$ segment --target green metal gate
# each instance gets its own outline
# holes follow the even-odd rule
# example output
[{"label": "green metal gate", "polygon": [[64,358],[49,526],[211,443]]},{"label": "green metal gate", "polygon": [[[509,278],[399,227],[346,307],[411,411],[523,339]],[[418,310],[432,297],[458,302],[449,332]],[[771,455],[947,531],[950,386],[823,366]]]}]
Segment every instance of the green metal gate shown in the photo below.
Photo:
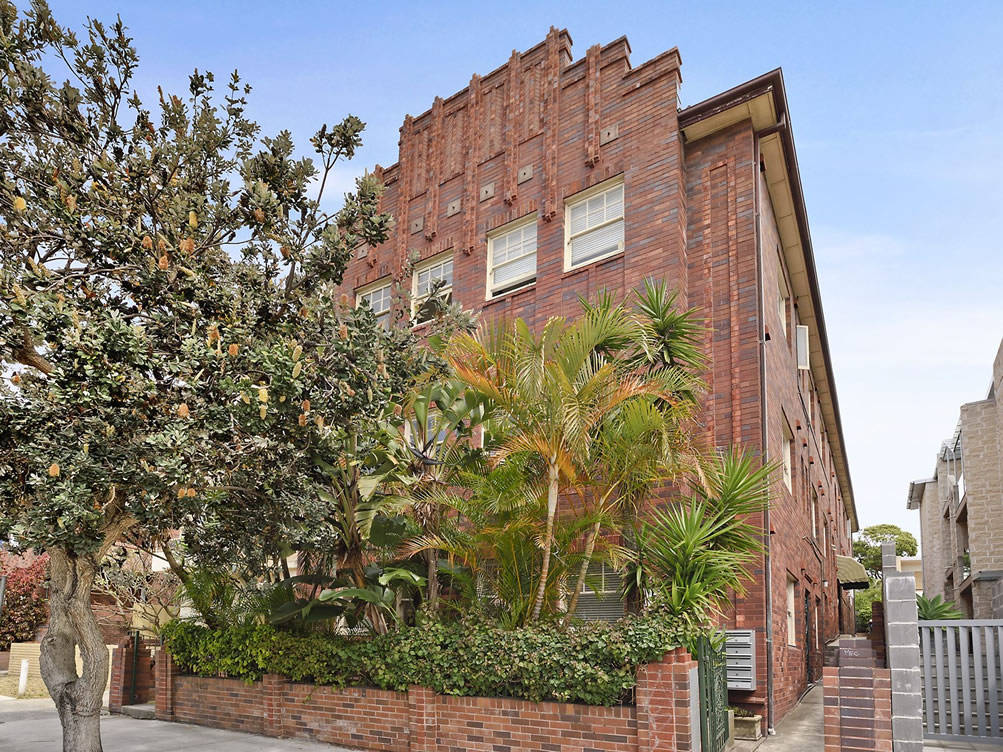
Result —
[{"label": "green metal gate", "polygon": [[728,701],[726,656],[723,642],[719,649],[715,649],[710,639],[705,637],[700,639],[698,646],[698,667],[700,702],[701,744],[702,752],[722,752],[728,741]]}]

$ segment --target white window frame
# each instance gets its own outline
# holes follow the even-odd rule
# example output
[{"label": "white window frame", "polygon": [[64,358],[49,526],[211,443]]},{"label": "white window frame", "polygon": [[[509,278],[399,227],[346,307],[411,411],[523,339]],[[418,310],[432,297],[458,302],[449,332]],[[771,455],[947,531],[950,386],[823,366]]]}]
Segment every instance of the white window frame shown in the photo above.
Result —
[{"label": "white window frame", "polygon": [[787,642],[788,646],[796,647],[797,643],[796,610],[796,581],[788,575],[787,584],[787,593],[786,597],[787,605]]},{"label": "white window frame", "polygon": [[793,491],[792,477],[793,473],[793,435],[786,420],[782,420],[782,453],[781,451],[782,463],[783,480],[788,491]]},{"label": "white window frame", "polygon": [[[452,248],[423,261],[415,267],[412,277],[411,300],[411,314],[414,325],[419,325],[427,322],[415,320],[416,314],[422,303],[428,298],[428,294],[419,297],[418,290],[418,278],[421,273],[435,267],[440,266],[448,262],[452,265],[451,276],[455,274],[455,262]],[[444,286],[438,291],[438,295],[452,295],[453,287],[452,281],[448,286]],[[430,289],[434,281],[430,278]],[[436,280],[442,278],[437,276]]]},{"label": "white window frame", "polygon": [[[620,175],[576,194],[565,201],[565,220],[564,224],[565,236],[564,271],[583,268],[603,260],[623,253],[625,246],[625,204],[626,198],[623,175]],[[621,211],[618,217],[606,218],[603,222],[572,235],[571,228],[571,214],[573,208],[589,200],[616,188],[621,188]],[[573,240],[609,226],[618,222],[621,224],[622,233],[620,241],[616,249],[573,265],[571,252]]]},{"label": "white window frame", "polygon": [[[392,297],[392,279],[387,276],[377,281],[362,287],[357,290],[356,295],[356,306],[362,305],[365,296],[370,296],[375,292],[387,287],[389,304],[386,310],[376,314],[377,320],[382,325],[385,330],[389,330],[392,322],[391,318],[393,306]],[[372,303],[370,299],[369,304],[372,310]]]},{"label": "white window frame", "polygon": [[[537,213],[535,212],[527,216],[520,218],[490,232],[487,237],[486,282],[486,300],[490,300],[532,285],[536,282],[538,270],[538,240]],[[514,232],[523,230],[532,225],[537,235],[534,252],[535,261],[532,274],[528,273],[497,286],[492,286],[492,278],[495,267],[493,262],[494,252],[494,244],[497,240]],[[508,259],[505,263],[510,263],[514,259]],[[523,258],[529,255],[528,253],[518,258]]]},{"label": "white window frame", "polygon": [[816,541],[819,537],[817,519],[818,496],[814,486],[812,486],[811,507],[812,531],[813,537]]}]

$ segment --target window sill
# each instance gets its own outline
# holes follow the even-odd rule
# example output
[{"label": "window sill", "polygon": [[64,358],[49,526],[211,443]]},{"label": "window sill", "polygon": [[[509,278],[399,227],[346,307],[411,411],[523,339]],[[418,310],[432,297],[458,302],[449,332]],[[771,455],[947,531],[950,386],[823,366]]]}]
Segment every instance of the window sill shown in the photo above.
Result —
[{"label": "window sill", "polygon": [[482,308],[486,308],[494,304],[502,301],[506,301],[520,294],[535,290],[536,286],[536,281],[528,283],[524,286],[514,289],[486,299]]},{"label": "window sill", "polygon": [[614,261],[618,260],[622,260],[625,254],[625,250],[621,250],[614,253],[594,259],[580,265],[570,268],[566,268],[562,275],[562,280],[575,275],[592,267]]}]

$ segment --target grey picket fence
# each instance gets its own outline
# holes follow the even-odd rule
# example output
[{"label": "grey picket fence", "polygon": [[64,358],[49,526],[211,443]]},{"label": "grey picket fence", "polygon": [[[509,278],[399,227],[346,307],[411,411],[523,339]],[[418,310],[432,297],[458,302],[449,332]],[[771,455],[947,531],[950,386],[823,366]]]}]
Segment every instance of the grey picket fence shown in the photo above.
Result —
[{"label": "grey picket fence", "polygon": [[956,739],[960,737],[991,739],[1001,739],[1001,716],[1003,712],[1003,620],[945,620],[941,621],[919,621],[920,652],[923,698],[924,736],[935,739]]}]

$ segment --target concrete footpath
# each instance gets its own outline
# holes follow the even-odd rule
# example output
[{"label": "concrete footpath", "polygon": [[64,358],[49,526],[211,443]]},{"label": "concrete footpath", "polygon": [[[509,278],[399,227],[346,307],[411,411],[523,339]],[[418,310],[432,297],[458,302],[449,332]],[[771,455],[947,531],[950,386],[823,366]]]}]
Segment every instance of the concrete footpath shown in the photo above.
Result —
[{"label": "concrete footpath", "polygon": [[[345,748],[301,741],[271,739],[262,736],[152,720],[140,720],[124,716],[103,714],[101,720],[102,741],[105,752],[248,752],[350,752]],[[0,750],[5,752],[61,752],[61,728],[51,699],[0,701]]]},{"label": "concrete footpath", "polygon": [[[756,741],[736,741],[728,752],[806,752],[812,750],[823,750],[824,744],[823,715],[824,717],[823,690],[820,684],[812,688],[804,697],[800,703],[781,720],[776,729],[776,734]],[[924,752],[986,752],[990,750],[1000,750],[999,746],[974,743],[959,740],[948,742],[937,742],[925,741]]]}]

